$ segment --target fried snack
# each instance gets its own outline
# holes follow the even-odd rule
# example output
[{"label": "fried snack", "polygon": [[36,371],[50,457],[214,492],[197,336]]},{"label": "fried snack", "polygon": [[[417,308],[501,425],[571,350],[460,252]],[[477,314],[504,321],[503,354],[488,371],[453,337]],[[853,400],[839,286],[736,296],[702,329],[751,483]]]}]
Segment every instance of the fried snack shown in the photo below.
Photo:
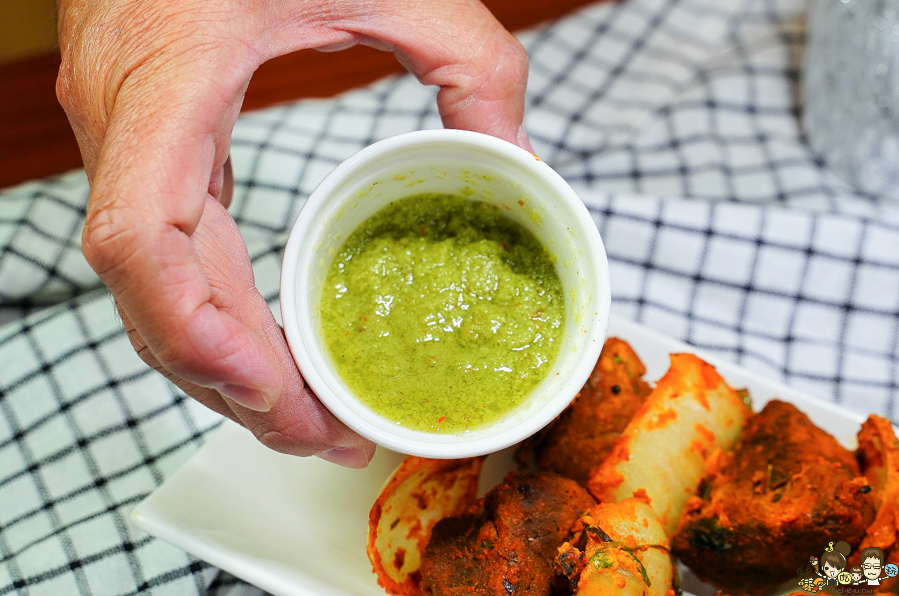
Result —
[{"label": "fried snack", "polygon": [[710,465],[710,473],[701,483],[699,495],[691,498],[672,542],[673,552],[700,577],[731,594],[763,594],[795,575],[796,562],[804,560],[837,536],[856,547],[874,516],[874,503],[853,455],[791,404],[774,400],[751,419],[738,445],[732,452],[723,454]]},{"label": "fried snack", "polygon": [[616,442],[610,456],[591,473],[587,488],[599,502],[616,502],[634,496],[644,495],[670,535],[674,531],[687,500],[695,491],[705,471],[706,459],[716,451],[729,449],[736,442],[750,413],[739,393],[725,383],[713,366],[691,354],[672,354],[670,368]]},{"label": "fried snack", "polygon": [[[871,495],[875,503],[877,513],[860,544],[864,546],[879,546],[886,555],[885,563],[899,564],[899,546],[896,541],[899,530],[899,444],[890,421],[875,415],[871,415],[863,424],[858,435],[858,447],[856,455],[867,482],[872,489]],[[899,582],[899,578],[884,578],[881,582],[880,590],[892,590]],[[860,554],[856,551],[855,558]],[[853,561],[859,564],[863,561]]]},{"label": "fried snack", "polygon": [[651,388],[642,378],[645,373],[645,366],[627,343],[619,339],[611,338],[606,341],[596,366],[579,394],[557,420],[515,456],[521,461],[527,459],[527,450],[533,450],[538,469],[558,473],[586,486],[591,471],[606,459],[617,439],[643,403]]},{"label": "fried snack", "polygon": [[420,586],[420,571],[421,557],[435,524],[444,517],[461,514],[477,501],[477,489],[484,457],[455,460],[439,460],[414,457],[407,457],[385,485],[370,512],[369,519],[369,540],[367,550],[379,583],[390,594],[397,596],[424,596]]},{"label": "fried snack", "polygon": [[555,575],[552,564],[557,548],[565,539],[573,523],[596,503],[586,491],[572,480],[551,473],[521,474],[512,473],[466,514],[444,519],[436,524],[422,558],[421,574],[430,594],[437,596],[457,596],[475,594],[489,596],[547,596],[552,593],[554,583],[563,580]]},{"label": "fried snack", "polygon": [[614,504],[610,503],[598,504],[577,522],[572,530],[572,537],[559,548],[556,560],[557,568],[571,581],[575,596],[662,596],[674,592],[675,572],[666,532],[652,509],[644,500],[632,498]]}]

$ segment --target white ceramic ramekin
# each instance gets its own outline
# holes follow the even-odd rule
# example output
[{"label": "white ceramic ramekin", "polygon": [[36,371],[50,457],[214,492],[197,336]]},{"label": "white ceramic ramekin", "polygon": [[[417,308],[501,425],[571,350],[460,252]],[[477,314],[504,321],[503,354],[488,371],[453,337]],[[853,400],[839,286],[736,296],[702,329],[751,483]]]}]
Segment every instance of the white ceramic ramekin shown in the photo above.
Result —
[{"label": "white ceramic ramekin", "polygon": [[[324,179],[303,206],[285,247],[280,292],[283,324],[288,344],[304,378],[326,407],[350,428],[381,445],[402,453],[435,458],[460,458],[494,452],[527,438],[553,420],[581,389],[597,361],[604,340],[610,307],[609,271],[605,250],[591,216],[570,186],[546,164],[519,147],[487,135],[457,130],[430,130],[404,134],[375,143],[346,160]],[[506,214],[532,232],[556,259],[556,268],[566,294],[565,325],[559,354],[549,375],[536,387],[526,402],[489,427],[458,434],[429,433],[403,428],[371,411],[355,397],[336,372],[322,338],[319,309],[322,286],[330,263],[348,236],[366,219],[394,200],[422,193],[466,194],[473,199],[504,206]]]}]

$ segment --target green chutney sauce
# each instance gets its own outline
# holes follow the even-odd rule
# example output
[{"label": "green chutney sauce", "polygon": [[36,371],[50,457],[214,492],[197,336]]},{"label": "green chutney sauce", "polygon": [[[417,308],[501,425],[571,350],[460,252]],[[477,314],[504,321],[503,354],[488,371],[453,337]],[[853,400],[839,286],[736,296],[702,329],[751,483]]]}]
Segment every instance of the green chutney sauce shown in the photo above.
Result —
[{"label": "green chutney sauce", "polygon": [[325,342],[340,376],[362,402],[382,416],[412,430],[460,434],[494,422],[525,401],[532,389],[548,374],[559,351],[564,318],[564,293],[550,255],[536,238],[521,225],[504,216],[499,207],[453,195],[422,194],[398,200],[368,219],[348,238],[328,270],[320,307]]}]

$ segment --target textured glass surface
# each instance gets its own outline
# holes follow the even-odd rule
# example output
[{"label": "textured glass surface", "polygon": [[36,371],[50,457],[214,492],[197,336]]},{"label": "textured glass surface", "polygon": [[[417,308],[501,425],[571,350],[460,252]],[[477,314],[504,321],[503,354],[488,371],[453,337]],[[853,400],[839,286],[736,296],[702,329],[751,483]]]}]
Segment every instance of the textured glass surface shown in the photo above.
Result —
[{"label": "textured glass surface", "polygon": [[805,60],[804,89],[805,98],[804,125],[814,150],[823,155],[830,166],[861,191],[899,200],[899,61],[899,0],[811,0],[808,30],[809,38]]}]

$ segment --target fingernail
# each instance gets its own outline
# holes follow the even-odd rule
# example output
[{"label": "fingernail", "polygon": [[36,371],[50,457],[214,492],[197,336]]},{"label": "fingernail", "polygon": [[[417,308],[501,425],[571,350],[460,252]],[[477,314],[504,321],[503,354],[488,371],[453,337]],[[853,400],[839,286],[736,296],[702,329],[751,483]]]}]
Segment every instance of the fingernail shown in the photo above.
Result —
[{"label": "fingernail", "polygon": [[266,412],[271,409],[271,405],[261,391],[240,385],[236,384],[226,383],[215,388],[224,396],[242,406],[255,411]]},{"label": "fingernail", "polygon": [[363,450],[355,448],[336,448],[316,455],[320,458],[335,464],[349,468],[358,469],[366,467],[369,463],[369,459],[367,455]]},{"label": "fingernail", "polygon": [[527,150],[533,154],[534,152],[533,148],[530,142],[528,134],[523,124],[522,125],[519,130],[517,138],[518,145]]}]

